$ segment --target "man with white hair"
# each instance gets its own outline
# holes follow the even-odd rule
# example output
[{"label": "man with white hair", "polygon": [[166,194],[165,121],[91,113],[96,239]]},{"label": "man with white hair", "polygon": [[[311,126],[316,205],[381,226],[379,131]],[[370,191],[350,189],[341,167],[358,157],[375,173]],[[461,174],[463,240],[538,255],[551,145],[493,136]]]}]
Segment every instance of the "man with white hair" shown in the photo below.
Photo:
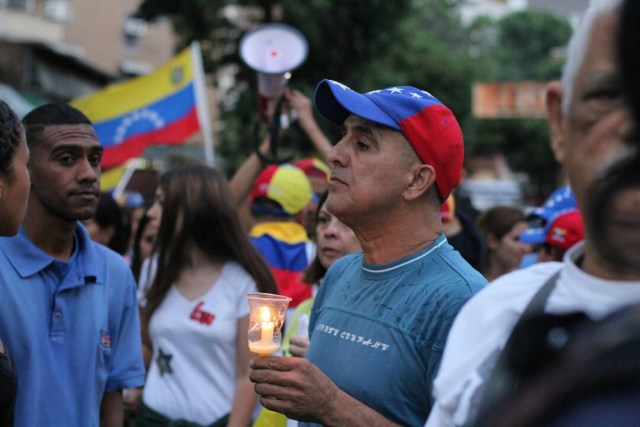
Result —
[{"label": "man with white hair", "polygon": [[[599,319],[625,305],[640,301],[640,274],[639,270],[621,268],[611,262],[607,254],[597,242],[602,231],[587,227],[585,240],[568,251],[562,262],[544,263],[503,276],[484,289],[467,303],[456,319],[449,335],[441,366],[434,383],[434,396],[436,400],[426,426],[459,426],[471,422],[487,393],[485,388],[501,353],[516,324],[534,299],[540,301],[539,311],[557,316],[580,311],[591,319]],[[566,168],[571,186],[587,223],[593,219],[593,211],[583,208],[589,205],[593,185],[609,166],[629,152],[631,124],[623,99],[616,56],[616,38],[621,0],[593,0],[570,43],[562,81],[550,83],[547,95],[548,116],[553,149],[558,159]],[[549,292],[545,297],[542,288]]]}]

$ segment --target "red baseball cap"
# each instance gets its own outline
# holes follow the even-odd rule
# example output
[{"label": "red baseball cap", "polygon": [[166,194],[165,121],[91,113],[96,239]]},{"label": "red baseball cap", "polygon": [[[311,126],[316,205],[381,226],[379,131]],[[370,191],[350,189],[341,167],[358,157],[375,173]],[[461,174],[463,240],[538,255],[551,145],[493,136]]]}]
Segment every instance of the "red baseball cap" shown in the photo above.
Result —
[{"label": "red baseball cap", "polygon": [[582,214],[577,210],[570,210],[559,214],[551,221],[548,227],[545,242],[550,245],[563,250],[567,250],[580,241],[584,239],[584,224]]}]

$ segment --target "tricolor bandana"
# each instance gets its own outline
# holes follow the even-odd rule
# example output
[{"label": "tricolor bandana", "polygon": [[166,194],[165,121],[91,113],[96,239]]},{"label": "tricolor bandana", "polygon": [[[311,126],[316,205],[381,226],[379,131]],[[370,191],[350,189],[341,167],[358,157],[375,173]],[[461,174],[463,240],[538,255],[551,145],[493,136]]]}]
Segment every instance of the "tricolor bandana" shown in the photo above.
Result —
[{"label": "tricolor bandana", "polygon": [[397,86],[361,94],[338,82],[324,79],[320,82],[315,93],[315,104],[320,114],[335,125],[342,126],[347,117],[352,114],[375,123],[400,131],[407,139],[422,162],[433,167],[436,174],[436,185],[443,203],[452,191],[460,182],[464,153],[462,133],[456,119],[450,110],[429,92],[409,86]]}]

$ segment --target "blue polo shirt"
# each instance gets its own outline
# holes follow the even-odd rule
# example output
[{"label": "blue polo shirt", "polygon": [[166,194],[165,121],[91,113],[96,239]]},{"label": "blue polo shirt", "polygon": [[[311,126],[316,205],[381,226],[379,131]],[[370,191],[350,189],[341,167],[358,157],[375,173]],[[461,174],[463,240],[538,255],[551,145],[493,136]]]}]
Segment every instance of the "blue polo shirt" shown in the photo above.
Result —
[{"label": "blue polo shirt", "polygon": [[12,356],[19,383],[15,421],[15,426],[98,426],[101,401],[104,393],[144,385],[145,374],[142,356],[135,282],[130,270],[120,255],[101,245],[94,243],[83,226],[79,224],[74,235],[75,249],[67,263],[51,257],[34,245],[21,229],[16,237],[0,238],[0,335]]}]

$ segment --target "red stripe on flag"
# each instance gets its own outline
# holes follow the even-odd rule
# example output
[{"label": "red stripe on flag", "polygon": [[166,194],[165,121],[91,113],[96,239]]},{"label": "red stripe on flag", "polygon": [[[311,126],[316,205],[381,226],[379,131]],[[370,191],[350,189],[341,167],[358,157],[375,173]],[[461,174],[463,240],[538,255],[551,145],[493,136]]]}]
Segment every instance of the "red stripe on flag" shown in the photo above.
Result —
[{"label": "red stripe on flag", "polygon": [[163,128],[150,132],[132,137],[115,146],[105,148],[101,163],[102,168],[107,169],[117,166],[125,162],[129,159],[138,156],[145,150],[147,146],[159,144],[180,144],[200,129],[200,125],[198,120],[196,107],[193,107],[186,115]]},{"label": "red stripe on flag", "polygon": [[276,281],[279,294],[292,298],[292,300],[289,304],[289,308],[295,308],[302,302],[312,297],[312,290],[311,286],[306,284],[301,281],[302,276],[302,272],[297,272],[284,270],[271,267],[271,271]]}]

